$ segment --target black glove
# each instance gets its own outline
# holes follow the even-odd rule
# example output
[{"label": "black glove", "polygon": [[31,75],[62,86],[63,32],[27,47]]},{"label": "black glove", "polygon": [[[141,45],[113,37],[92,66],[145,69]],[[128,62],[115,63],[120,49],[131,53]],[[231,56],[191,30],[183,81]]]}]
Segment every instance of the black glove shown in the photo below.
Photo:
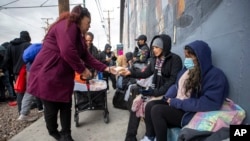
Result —
[{"label": "black glove", "polygon": [[140,89],[139,92],[144,96],[152,96],[155,94],[153,92],[155,91],[150,87],[146,89]]},{"label": "black glove", "polygon": [[165,103],[166,102],[168,98],[164,96],[163,95],[162,99]]}]

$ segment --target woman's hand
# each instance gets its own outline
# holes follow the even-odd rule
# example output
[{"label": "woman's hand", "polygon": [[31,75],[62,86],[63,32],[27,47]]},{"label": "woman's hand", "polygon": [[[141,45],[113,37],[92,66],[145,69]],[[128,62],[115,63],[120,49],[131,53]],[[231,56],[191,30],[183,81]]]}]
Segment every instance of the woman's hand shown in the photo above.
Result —
[{"label": "woman's hand", "polygon": [[168,98],[166,102],[169,104],[167,105],[170,105],[171,99],[172,98]]},{"label": "woman's hand", "polygon": [[117,72],[115,68],[117,67],[114,66],[110,66],[112,67],[106,67],[104,71],[109,72],[107,73],[111,73],[115,75],[117,74]]},{"label": "woman's hand", "polygon": [[115,76],[117,73],[117,72],[115,68],[117,67],[113,66],[108,68],[110,68],[110,73],[114,74]]},{"label": "woman's hand", "polygon": [[123,76],[127,76],[132,74],[131,73],[128,69],[126,69],[119,72],[119,74]]},{"label": "woman's hand", "polygon": [[85,68],[84,72],[80,75],[80,78],[83,79],[88,79],[92,78],[92,73],[88,70],[90,69]]}]

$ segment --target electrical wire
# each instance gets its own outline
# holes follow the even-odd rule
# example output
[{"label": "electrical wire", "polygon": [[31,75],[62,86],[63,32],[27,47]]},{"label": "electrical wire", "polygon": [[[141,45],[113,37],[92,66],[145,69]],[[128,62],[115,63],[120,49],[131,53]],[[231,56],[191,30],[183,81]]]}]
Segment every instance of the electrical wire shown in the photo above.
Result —
[{"label": "electrical wire", "polygon": [[12,15],[6,13],[0,12],[3,14],[10,17],[11,19],[15,20],[20,23],[20,22],[25,25],[29,25],[27,26],[32,27],[36,30],[39,31],[38,29],[41,27],[38,27],[32,24],[28,23],[25,21],[19,18],[15,17]]},{"label": "electrical wire", "polygon": [[107,27],[106,29],[107,25],[106,27],[104,20],[105,22],[104,18],[101,6],[99,0],[95,0],[99,14],[100,18],[101,18],[101,22],[105,24],[103,25],[102,25],[104,29],[106,35],[108,35],[107,31]]},{"label": "electrical wire", "polygon": [[41,6],[42,6],[50,0],[47,0],[40,5]]},{"label": "electrical wire", "polygon": [[[58,5],[47,5],[45,6],[29,6],[15,7],[1,7],[1,9],[21,9],[34,8],[40,8],[53,7],[58,7]],[[70,6],[78,5],[80,4],[70,4]]]},{"label": "electrical wire", "polygon": [[15,1],[7,3],[8,4],[2,5],[0,7],[7,6],[8,5],[16,2],[20,0],[15,0]]}]

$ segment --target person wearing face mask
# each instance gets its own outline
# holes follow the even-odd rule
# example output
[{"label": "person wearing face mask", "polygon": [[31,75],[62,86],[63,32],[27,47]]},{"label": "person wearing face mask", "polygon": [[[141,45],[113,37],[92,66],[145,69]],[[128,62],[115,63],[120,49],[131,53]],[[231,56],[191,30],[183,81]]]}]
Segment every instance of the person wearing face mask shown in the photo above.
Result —
[{"label": "person wearing face mask", "polygon": [[[157,97],[158,98],[163,96],[171,85],[174,84],[175,81],[177,77],[178,72],[181,70],[182,66],[182,62],[180,56],[176,54],[171,52],[171,37],[168,35],[164,34],[160,34],[153,37],[152,42],[151,40],[150,46],[152,49],[154,56],[155,57],[150,58],[150,62],[147,66],[144,71],[137,69],[130,68],[127,70],[122,71],[124,72],[120,72],[121,75],[126,76],[130,76],[134,78],[148,78],[152,75],[151,84],[146,91],[145,89],[139,89],[141,96],[140,94],[137,98],[142,98],[144,103],[142,104],[146,104],[147,101],[148,100],[151,100]],[[137,114],[141,112],[139,111],[144,111],[144,107],[142,106],[141,105],[141,109],[134,111],[136,110],[129,109],[130,111],[130,115],[127,130],[125,141],[137,141],[136,134],[137,136],[137,131],[140,121],[141,117],[143,118],[144,113],[140,114]],[[144,99],[147,99],[145,102]],[[133,106],[131,107],[135,107],[137,106]]]},{"label": "person wearing face mask", "polygon": [[227,78],[223,72],[223,71],[218,68],[213,66],[212,61],[211,54],[211,50],[207,43],[201,40],[197,40],[185,46],[184,51],[185,54],[184,67],[178,75],[176,83],[171,86],[168,90],[164,96],[162,100],[152,101],[147,104],[145,109],[145,113],[146,133],[144,137],[141,141],[152,141],[156,139],[158,141],[167,141],[167,129],[175,127],[182,127],[186,125],[192,118],[196,112],[203,112],[216,110],[220,109],[225,99],[228,95],[229,90],[229,86]]}]

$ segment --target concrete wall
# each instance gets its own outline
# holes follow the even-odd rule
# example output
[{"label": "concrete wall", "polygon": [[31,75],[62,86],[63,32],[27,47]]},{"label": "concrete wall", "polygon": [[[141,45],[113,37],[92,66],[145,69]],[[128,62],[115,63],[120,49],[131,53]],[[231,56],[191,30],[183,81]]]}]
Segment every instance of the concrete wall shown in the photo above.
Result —
[{"label": "concrete wall", "polygon": [[135,0],[125,0],[124,7],[124,19],[122,42],[124,46],[124,52],[133,51],[136,42],[133,40],[140,34],[146,34],[148,37],[148,45],[155,34],[166,33],[172,37],[173,41],[172,51],[178,53],[183,59],[183,49],[184,45],[195,40],[204,40],[209,44],[212,50],[213,61],[214,65],[222,69],[228,77],[230,85],[230,92],[229,97],[246,110],[247,116],[245,123],[249,124],[250,122],[250,73],[250,61],[248,61],[250,52],[250,15],[249,17],[250,9],[250,0]]}]

